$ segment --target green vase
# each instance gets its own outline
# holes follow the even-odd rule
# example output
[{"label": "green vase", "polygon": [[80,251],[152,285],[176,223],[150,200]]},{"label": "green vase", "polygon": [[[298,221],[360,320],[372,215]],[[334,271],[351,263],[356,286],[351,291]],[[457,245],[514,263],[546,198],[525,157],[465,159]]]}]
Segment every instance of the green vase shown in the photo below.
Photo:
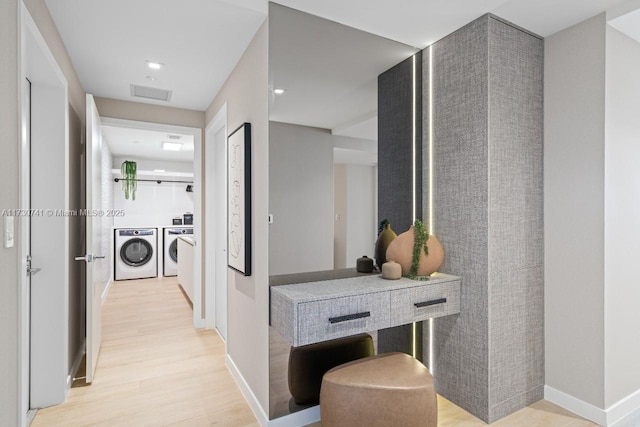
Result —
[{"label": "green vase", "polygon": [[395,232],[391,229],[390,224],[385,224],[383,231],[379,235],[377,240],[375,244],[375,254],[376,264],[380,270],[386,261],[386,252],[389,245],[397,236]]}]

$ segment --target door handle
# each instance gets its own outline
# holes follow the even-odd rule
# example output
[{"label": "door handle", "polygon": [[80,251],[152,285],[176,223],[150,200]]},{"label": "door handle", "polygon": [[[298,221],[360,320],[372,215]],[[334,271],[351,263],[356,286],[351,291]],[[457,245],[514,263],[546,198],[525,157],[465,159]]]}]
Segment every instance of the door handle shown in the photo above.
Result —
[{"label": "door handle", "polygon": [[104,256],[94,256],[91,254],[87,254],[84,256],[78,256],[74,258],[77,261],[84,261],[88,263],[90,263],[94,261],[96,259],[103,259],[106,257]]},{"label": "door handle", "polygon": [[32,276],[36,274],[41,271],[41,268],[33,268],[29,267],[31,268],[27,268],[27,274]]},{"label": "door handle", "polygon": [[26,263],[27,263],[26,267],[26,272],[28,276],[32,276],[36,274],[41,271],[41,268],[33,268],[31,262],[32,264],[32,258],[30,254],[28,254],[26,258]]}]

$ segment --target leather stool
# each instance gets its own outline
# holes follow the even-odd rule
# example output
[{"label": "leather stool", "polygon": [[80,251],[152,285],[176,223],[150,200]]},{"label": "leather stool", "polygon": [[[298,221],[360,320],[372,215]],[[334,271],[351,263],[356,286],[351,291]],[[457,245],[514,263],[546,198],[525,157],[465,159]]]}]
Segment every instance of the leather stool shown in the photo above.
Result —
[{"label": "leather stool", "polygon": [[320,397],[321,422],[323,427],[352,427],[356,426],[379,427],[401,426],[406,427],[437,427],[437,404],[432,375],[422,363],[405,353],[386,353],[343,364],[328,371],[323,378]]},{"label": "leather stool", "polygon": [[296,404],[301,404],[317,403],[319,399],[322,378],[325,373],[332,368],[347,362],[374,355],[373,338],[366,333],[298,347],[291,347],[289,358],[288,373],[288,383],[290,392]]}]

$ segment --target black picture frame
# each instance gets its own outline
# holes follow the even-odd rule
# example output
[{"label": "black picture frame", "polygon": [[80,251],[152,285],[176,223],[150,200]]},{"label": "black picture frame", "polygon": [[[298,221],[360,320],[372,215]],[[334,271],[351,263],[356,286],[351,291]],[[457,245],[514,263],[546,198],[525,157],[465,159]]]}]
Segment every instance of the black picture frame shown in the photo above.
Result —
[{"label": "black picture frame", "polygon": [[244,123],[228,135],[227,142],[227,251],[228,267],[246,276],[250,276],[252,263],[251,254],[251,245],[252,241],[251,224],[252,201],[251,188],[251,123]]}]

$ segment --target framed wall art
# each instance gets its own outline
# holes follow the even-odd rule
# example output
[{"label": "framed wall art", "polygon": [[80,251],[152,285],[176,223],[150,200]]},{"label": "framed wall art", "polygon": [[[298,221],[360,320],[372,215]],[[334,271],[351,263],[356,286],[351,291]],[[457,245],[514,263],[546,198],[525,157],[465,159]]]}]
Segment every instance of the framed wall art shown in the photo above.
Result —
[{"label": "framed wall art", "polygon": [[246,276],[251,276],[251,199],[251,123],[245,123],[229,135],[227,141],[227,182],[228,186],[227,193],[228,225],[227,223],[228,241],[227,251],[229,267]]}]

